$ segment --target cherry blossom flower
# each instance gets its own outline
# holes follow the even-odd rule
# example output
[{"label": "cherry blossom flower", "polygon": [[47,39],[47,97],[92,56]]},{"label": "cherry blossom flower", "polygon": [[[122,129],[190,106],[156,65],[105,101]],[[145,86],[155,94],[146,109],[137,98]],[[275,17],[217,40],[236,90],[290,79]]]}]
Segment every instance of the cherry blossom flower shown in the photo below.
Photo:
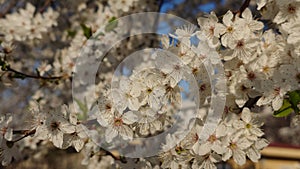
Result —
[{"label": "cherry blossom flower", "polygon": [[274,110],[278,110],[282,105],[284,96],[286,93],[290,88],[290,86],[283,86],[279,85],[279,82],[275,82],[270,80],[267,80],[262,82],[261,88],[260,90],[264,91],[263,94],[263,96],[258,100],[256,104],[259,106],[264,105],[271,104]]},{"label": "cherry blossom flower", "polygon": [[217,169],[216,165],[214,164],[221,161],[221,156],[216,153],[212,153],[210,154],[209,154],[205,156],[199,156],[197,155],[193,162],[192,167],[194,169]]},{"label": "cherry blossom flower", "polygon": [[246,163],[246,153],[243,151],[252,145],[253,144],[246,139],[247,138],[241,137],[239,136],[241,135],[231,135],[233,136],[228,136],[227,139],[224,140],[223,144],[227,146],[224,150],[224,154],[222,156],[222,160],[226,160],[225,161],[232,157],[233,157],[233,159],[237,164],[242,165]]},{"label": "cherry blossom flower", "polygon": [[141,134],[142,135],[154,134],[157,131],[162,130],[162,124],[160,120],[159,122],[158,116],[154,110],[150,108],[142,107],[139,111],[138,116],[139,121],[138,119],[137,129],[136,127],[137,132]]},{"label": "cherry blossom flower", "polygon": [[289,1],[285,1],[275,0],[276,4],[278,5],[279,11],[275,17],[273,21],[278,24],[280,24],[288,20],[289,21],[295,21],[296,18],[299,17],[300,13],[299,8],[299,2],[297,2],[294,0]]},{"label": "cherry blossom flower", "polygon": [[249,140],[256,141],[258,137],[260,137],[264,135],[263,131],[258,127],[260,127],[264,124],[261,122],[256,118],[255,118],[253,114],[252,115],[250,111],[248,108],[244,108],[242,111],[241,116],[241,120],[239,120],[233,124],[233,126],[242,132]]},{"label": "cherry blossom flower", "polygon": [[177,28],[175,32],[176,36],[171,34],[169,35],[172,37],[177,39],[181,41],[181,43],[187,46],[190,46],[190,39],[193,35],[194,36],[196,28],[194,25],[185,25],[181,28]]},{"label": "cherry blossom flower", "polygon": [[133,124],[137,120],[137,116],[131,111],[129,111],[122,114],[117,112],[116,112],[113,114],[104,115],[100,115],[97,119],[98,123],[102,126],[107,127],[107,129],[105,131],[105,138],[108,143],[112,141],[114,138],[118,136],[118,135],[122,137],[123,139],[128,140],[133,138],[133,132],[131,128],[127,125]]},{"label": "cherry blossom flower", "polygon": [[51,65],[47,64],[49,63],[43,62],[42,62],[40,66],[38,68],[39,74],[42,76],[48,71],[51,69]]},{"label": "cherry blossom flower", "polygon": [[64,134],[70,134],[75,132],[75,126],[68,121],[63,115],[58,112],[54,111],[55,112],[50,112],[47,116],[44,126],[44,129],[46,129],[47,135],[51,142],[53,142],[54,146],[59,147],[57,148],[62,148],[63,144],[63,138]]},{"label": "cherry blossom flower", "polygon": [[267,145],[268,147],[269,142],[265,139],[260,139],[257,141],[250,147],[246,150],[247,158],[248,156],[250,160],[254,162],[258,162],[258,161],[261,157],[260,150],[266,147]]},{"label": "cherry blossom flower", "polygon": [[35,8],[32,4],[28,3],[27,3],[25,9],[20,9],[18,13],[8,14],[5,19],[0,19],[0,22],[2,26],[0,29],[1,32],[5,33],[5,39],[8,41],[12,40],[23,41],[27,39],[42,38],[41,34],[46,32],[48,31],[50,27],[57,24],[56,20],[58,16],[58,12],[53,11],[50,7],[45,13],[41,14],[34,15],[35,9]]},{"label": "cherry blossom flower", "polygon": [[200,24],[201,31],[196,34],[203,33],[205,37],[206,36],[208,40],[211,47],[215,47],[219,45],[220,43],[218,37],[219,39],[220,35],[225,33],[225,28],[223,24],[218,23],[218,19],[215,13],[213,12],[210,13],[210,14],[205,17],[200,17],[197,19],[199,26]]},{"label": "cherry blossom flower", "polygon": [[[159,155],[159,156],[162,161],[162,163],[161,167],[164,168],[173,168],[177,169],[182,168],[180,167],[186,168],[188,162],[191,158],[190,154],[187,149],[186,149],[179,144],[178,146],[176,143],[176,134],[170,135],[169,133],[166,138],[166,144],[162,145],[163,152]],[[176,145],[175,147],[173,146]]]},{"label": "cherry blossom flower", "polygon": [[138,99],[138,98],[133,96],[131,93],[133,87],[132,83],[135,83],[125,78],[121,78],[123,79],[120,79],[119,89],[113,89],[112,91],[112,95],[114,104],[118,110],[118,111],[122,112],[123,111],[128,107],[129,109],[134,111],[138,110],[141,104]]},{"label": "cherry blossom flower", "polygon": [[[204,143],[200,143],[198,140],[198,142],[194,144],[193,149],[194,152],[199,155],[202,156],[209,154],[213,151],[219,154],[222,154],[223,152],[222,141],[221,143],[220,137],[223,137],[224,135],[223,136],[225,129],[226,131],[225,126],[221,125],[219,125],[217,129],[218,131],[218,133],[214,133],[211,135],[209,137]],[[223,132],[220,132],[221,129]],[[200,134],[199,132],[198,135]]]},{"label": "cherry blossom flower", "polygon": [[21,159],[21,155],[19,150],[14,142],[3,140],[1,140],[1,144],[0,155],[1,163],[4,167],[5,166],[9,165],[12,161],[13,159],[15,160],[19,160]]},{"label": "cherry blossom flower", "polygon": [[82,128],[86,127],[82,125],[76,125],[75,127],[75,131],[72,133],[68,134],[64,134],[63,143],[62,148],[66,148],[70,146],[73,146],[78,153],[83,147],[84,145],[84,138],[87,138],[86,131]]},{"label": "cherry blossom flower", "polygon": [[228,60],[229,60],[235,57],[237,57],[243,62],[246,64],[252,61],[256,58],[256,51],[255,47],[257,46],[257,40],[253,38],[247,38],[243,36],[237,36],[234,40],[230,40],[228,43],[228,47],[233,50],[233,54],[229,57],[226,57],[223,59]]},{"label": "cherry blossom flower", "polygon": [[3,116],[1,116],[0,119],[0,132],[1,136],[0,139],[5,139],[9,141],[11,141],[13,136],[13,129],[9,126],[13,120],[12,117],[13,116],[7,115]]},{"label": "cherry blossom flower", "polygon": [[250,32],[251,31],[244,28],[242,28],[245,24],[244,20],[239,19],[239,20],[232,21],[234,18],[233,12],[229,11],[223,16],[223,21],[225,28],[222,32],[225,30],[225,33],[222,35],[221,40],[223,46],[227,47],[229,42],[235,39],[236,39],[237,36],[241,34],[241,30],[243,30],[243,33],[246,38],[249,34]]},{"label": "cherry blossom flower", "polygon": [[243,11],[242,16],[242,17],[246,23],[252,33],[253,32],[258,31],[263,29],[264,25],[263,23],[259,21],[253,20],[253,17],[251,12],[249,8],[247,8]]}]

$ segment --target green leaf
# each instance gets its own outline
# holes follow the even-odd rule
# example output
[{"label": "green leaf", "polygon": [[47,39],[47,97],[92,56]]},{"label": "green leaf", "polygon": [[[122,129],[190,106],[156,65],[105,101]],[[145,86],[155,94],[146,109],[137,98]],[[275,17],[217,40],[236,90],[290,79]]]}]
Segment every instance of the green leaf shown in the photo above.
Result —
[{"label": "green leaf", "polygon": [[84,114],[79,114],[78,120],[79,119],[80,120],[84,120],[87,115],[88,109],[87,104],[82,102],[79,100],[75,98],[74,100],[75,100],[78,105],[80,109],[83,113]]},{"label": "green leaf", "polygon": [[88,40],[92,35],[92,29],[91,28],[86,26],[85,24],[81,24],[82,29],[83,29],[84,35]]},{"label": "green leaf", "polygon": [[288,99],[284,99],[283,101],[283,105],[282,106],[279,110],[274,112],[273,115],[275,117],[285,117],[292,113],[293,111],[294,113],[294,109],[293,109],[291,104]]},{"label": "green leaf", "polygon": [[68,36],[72,38],[74,38],[77,32],[74,30],[67,30]]},{"label": "green leaf", "polygon": [[16,73],[11,77],[16,78],[18,78],[23,80],[27,77],[23,75],[18,73]]},{"label": "green leaf", "polygon": [[289,97],[289,102],[291,103],[292,107],[295,111],[297,114],[299,111],[299,109],[297,105],[300,103],[300,90],[295,90],[297,91],[293,91],[288,93]]},{"label": "green leaf", "polygon": [[113,31],[118,25],[118,20],[117,22],[116,17],[112,17],[109,21],[109,24],[105,26],[105,31],[108,32]]},{"label": "green leaf", "polygon": [[99,36],[103,36],[106,35],[102,32],[100,32],[91,38],[96,39],[98,39]]}]

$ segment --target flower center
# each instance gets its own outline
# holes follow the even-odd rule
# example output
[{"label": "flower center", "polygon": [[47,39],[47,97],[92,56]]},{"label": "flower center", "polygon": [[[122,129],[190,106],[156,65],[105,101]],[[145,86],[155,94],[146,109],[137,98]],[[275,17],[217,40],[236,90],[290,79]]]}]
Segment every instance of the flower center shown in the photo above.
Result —
[{"label": "flower center", "polygon": [[241,87],[241,91],[246,92],[248,89],[246,86],[242,85]]},{"label": "flower center", "polygon": [[114,125],[117,126],[121,126],[123,124],[123,120],[120,118],[115,118],[114,121]]},{"label": "flower center", "polygon": [[209,29],[209,32],[212,37],[214,35],[214,31],[215,27],[213,26],[212,25]]},{"label": "flower center", "polygon": [[214,135],[210,135],[210,138],[209,136],[208,141],[212,143],[216,141],[217,139],[218,138]]},{"label": "flower center", "polygon": [[231,26],[227,27],[227,32],[231,33],[232,31],[233,33],[233,28],[234,27]]},{"label": "flower center", "polygon": [[297,75],[296,73],[296,78],[299,83],[300,81],[300,73],[298,73]]},{"label": "flower center", "polygon": [[181,146],[177,146],[175,149],[176,153],[179,155],[183,152],[185,151]]},{"label": "flower center", "polygon": [[206,85],[204,84],[203,83],[200,87],[200,91],[205,91],[206,89]]},{"label": "flower center", "polygon": [[249,124],[246,124],[246,128],[249,129],[251,128],[251,124],[247,123]]},{"label": "flower center", "polygon": [[239,40],[237,43],[236,47],[239,48],[243,47],[244,45],[244,41],[243,40]]},{"label": "flower center", "polygon": [[52,122],[50,126],[51,126],[52,130],[57,130],[59,128],[60,122]]},{"label": "flower center", "polygon": [[175,65],[174,68],[176,70],[180,70],[180,65]]},{"label": "flower center", "polygon": [[107,110],[111,110],[112,107],[111,104],[107,103],[105,106],[106,111]]},{"label": "flower center", "polygon": [[249,72],[247,75],[248,79],[252,81],[257,77],[255,75],[254,72]]},{"label": "flower center", "polygon": [[280,93],[280,87],[274,89],[274,93],[275,95],[279,95]]},{"label": "flower center", "polygon": [[230,142],[230,149],[235,150],[233,149],[237,149],[237,147],[236,143],[232,142],[231,144]]},{"label": "flower center", "polygon": [[263,67],[263,72],[265,72],[265,73],[269,72],[270,68],[268,66],[264,66],[266,67]]},{"label": "flower center", "polygon": [[288,7],[288,11],[291,15],[292,14],[296,13],[296,7],[291,5],[290,3]]}]

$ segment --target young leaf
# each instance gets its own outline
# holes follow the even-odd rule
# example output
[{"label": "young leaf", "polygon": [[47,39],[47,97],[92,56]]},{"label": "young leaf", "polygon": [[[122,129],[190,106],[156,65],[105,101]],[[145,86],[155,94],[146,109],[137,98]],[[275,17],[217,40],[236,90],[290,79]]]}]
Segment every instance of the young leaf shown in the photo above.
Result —
[{"label": "young leaf", "polygon": [[83,29],[84,35],[88,40],[92,35],[92,29],[91,28],[86,26],[85,24],[81,24],[82,29]]},{"label": "young leaf", "polygon": [[299,112],[299,108],[297,106],[300,102],[300,90],[295,91],[289,92],[289,102],[291,103],[292,107],[295,111],[297,113]]},{"label": "young leaf", "polygon": [[81,120],[85,119],[85,118],[87,115],[88,109],[87,104],[86,104],[75,98],[74,100],[75,100],[78,105],[80,109],[83,113],[84,114],[79,113],[78,115],[79,115],[78,119]]},{"label": "young leaf", "polygon": [[276,110],[273,114],[274,117],[285,117],[292,113],[293,111],[294,113],[294,109],[293,109],[291,104],[288,99],[284,99],[282,107],[277,111]]},{"label": "young leaf", "polygon": [[118,25],[118,20],[117,22],[116,17],[112,17],[109,21],[109,24],[105,26],[105,32],[109,32],[114,30]]}]

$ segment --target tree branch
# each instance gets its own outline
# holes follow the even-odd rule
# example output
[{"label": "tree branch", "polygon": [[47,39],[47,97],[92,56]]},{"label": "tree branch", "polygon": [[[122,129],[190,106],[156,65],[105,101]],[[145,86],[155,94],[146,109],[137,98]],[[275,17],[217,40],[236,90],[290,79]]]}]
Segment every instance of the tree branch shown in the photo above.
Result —
[{"label": "tree branch", "polygon": [[236,13],[238,13],[239,17],[243,12],[249,5],[251,0],[245,0],[241,7],[240,8]]},{"label": "tree branch", "polygon": [[51,3],[53,1],[51,0],[46,0],[43,6],[38,10],[35,12],[43,13]]},{"label": "tree branch", "polygon": [[34,129],[32,130],[27,131],[29,130],[26,131],[20,131],[25,134],[25,135],[17,139],[12,141],[14,143],[19,141],[33,134],[35,134],[36,130]]},{"label": "tree branch", "polygon": [[6,71],[9,71],[14,73],[21,76],[19,77],[22,78],[22,77],[27,78],[40,79],[47,80],[51,80],[60,79],[63,77],[61,76],[46,77],[37,75],[38,76],[26,74],[21,72],[14,69],[9,66],[7,68],[6,66]]},{"label": "tree branch", "polygon": [[0,12],[0,18],[3,18],[16,4],[17,3],[16,0],[11,0],[9,4],[3,11],[4,12]]}]

